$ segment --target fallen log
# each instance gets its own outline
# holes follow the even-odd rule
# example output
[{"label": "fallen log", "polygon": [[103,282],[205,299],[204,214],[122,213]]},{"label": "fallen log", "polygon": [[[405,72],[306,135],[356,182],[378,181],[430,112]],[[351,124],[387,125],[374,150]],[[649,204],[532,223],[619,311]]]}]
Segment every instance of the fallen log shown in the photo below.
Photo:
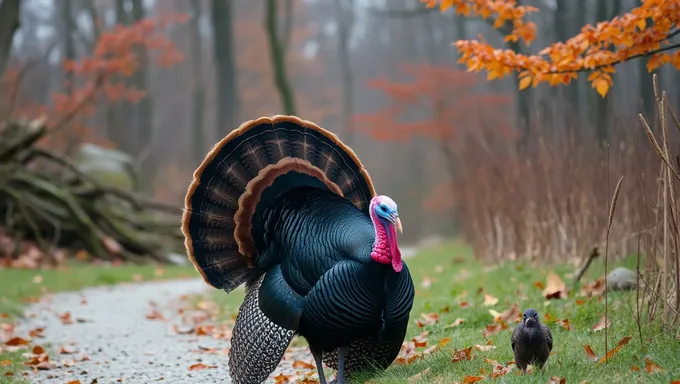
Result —
[{"label": "fallen log", "polygon": [[[35,241],[45,255],[50,255],[55,248],[85,250],[93,257],[106,260],[119,259],[136,262],[153,261],[166,263],[170,252],[182,252],[183,237],[179,226],[181,209],[144,198],[130,191],[102,183],[96,178],[82,171],[68,158],[36,146],[37,142],[48,133],[43,120],[27,121],[14,121],[0,128],[0,224],[6,234],[18,242],[26,240]],[[22,248],[16,245],[12,257],[18,257],[16,250]]]}]

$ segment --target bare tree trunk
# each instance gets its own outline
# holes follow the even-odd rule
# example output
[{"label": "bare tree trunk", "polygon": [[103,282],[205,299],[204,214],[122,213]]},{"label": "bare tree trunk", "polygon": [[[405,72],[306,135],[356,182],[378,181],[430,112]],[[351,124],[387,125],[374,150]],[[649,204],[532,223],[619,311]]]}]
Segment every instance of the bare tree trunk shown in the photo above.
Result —
[{"label": "bare tree trunk", "polygon": [[199,164],[203,159],[205,155],[204,114],[204,86],[202,72],[202,41],[199,29],[199,22],[202,12],[200,0],[191,0],[190,4],[191,8],[191,22],[190,20],[192,71],[192,96],[193,100],[192,109],[192,121],[193,147],[193,157],[196,164]]},{"label": "bare tree trunk", "polygon": [[[558,41],[566,42],[582,25],[578,25],[573,29],[570,24],[577,24],[570,20],[570,10],[574,9],[568,5],[574,3],[574,0],[557,0],[557,7],[554,15],[555,23],[555,33]],[[562,91],[569,105],[567,107],[565,111],[569,117],[579,119],[581,114],[579,96],[579,82],[574,80],[568,85],[566,85]],[[577,8],[578,14],[585,14],[584,8]],[[574,126],[579,126],[578,121],[576,121],[577,124]]]},{"label": "bare tree trunk", "polygon": [[212,0],[212,16],[214,57],[216,62],[217,80],[217,107],[218,111],[217,122],[217,134],[220,138],[237,127],[238,121],[239,101],[237,91],[237,69],[236,65],[233,23],[233,1]]},{"label": "bare tree trunk", "polygon": [[0,6],[0,80],[2,80],[11,53],[13,38],[16,31],[20,25],[21,0],[3,0]]},{"label": "bare tree trunk", "polygon": [[338,28],[338,52],[342,77],[342,110],[341,117],[342,121],[341,125],[345,134],[344,141],[351,146],[353,141],[353,128],[352,123],[353,119],[354,99],[354,82],[351,65],[351,54],[349,48],[349,42],[354,22],[354,8],[353,0],[334,0],[335,6],[336,17]]},{"label": "bare tree trunk", "polygon": [[294,94],[286,72],[286,63],[284,51],[278,36],[278,10],[276,0],[267,0],[266,4],[265,19],[265,26],[267,33],[269,44],[271,61],[274,73],[275,83],[279,93],[285,114],[292,115],[296,115],[296,110]]},{"label": "bare tree trunk", "polygon": [[[136,131],[137,143],[134,154],[137,156],[141,171],[143,182],[139,185],[148,190],[152,186],[155,163],[153,157],[153,134],[154,130],[153,115],[153,107],[148,80],[148,68],[149,64],[147,48],[141,44],[135,51],[139,63],[139,67],[134,76],[133,81],[135,86],[139,89],[145,91],[146,95],[140,100],[136,106],[137,112],[137,122]],[[145,16],[145,12],[143,8],[142,0],[132,0],[132,18],[135,23],[143,20]]]}]

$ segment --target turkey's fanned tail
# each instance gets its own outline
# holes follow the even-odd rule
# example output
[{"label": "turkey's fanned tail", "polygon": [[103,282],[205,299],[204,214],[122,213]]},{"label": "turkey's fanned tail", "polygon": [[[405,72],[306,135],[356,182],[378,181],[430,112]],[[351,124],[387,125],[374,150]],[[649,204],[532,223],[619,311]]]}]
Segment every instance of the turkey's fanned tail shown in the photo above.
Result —
[{"label": "turkey's fanned tail", "polygon": [[258,291],[265,275],[261,275],[254,284],[247,286],[245,299],[240,307],[232,334],[229,358],[229,369],[231,378],[235,384],[258,384],[264,382],[267,378],[276,368],[293,337],[295,332],[278,326],[266,317],[259,308],[258,297]]},{"label": "turkey's fanned tail", "polygon": [[248,121],[229,134],[214,147],[196,170],[185,199],[185,209],[182,220],[182,229],[185,236],[185,244],[190,261],[208,284],[229,292],[246,282],[255,279],[264,272],[256,267],[258,259],[258,245],[263,245],[263,239],[257,228],[262,221],[261,214],[269,204],[274,203],[279,194],[294,187],[313,186],[330,190],[346,198],[367,214],[370,200],[376,193],[368,173],[352,150],[341,142],[335,135],[311,122],[292,116],[274,116]]}]

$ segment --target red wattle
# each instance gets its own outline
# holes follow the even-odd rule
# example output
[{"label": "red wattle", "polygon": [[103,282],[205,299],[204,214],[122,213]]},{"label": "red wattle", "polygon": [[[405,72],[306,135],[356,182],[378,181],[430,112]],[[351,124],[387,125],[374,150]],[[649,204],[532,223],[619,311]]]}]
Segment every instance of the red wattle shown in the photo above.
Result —
[{"label": "red wattle", "polygon": [[387,225],[389,233],[387,237],[391,258],[392,266],[395,272],[401,272],[402,268],[402,260],[399,248],[398,247],[396,229],[394,225]]}]

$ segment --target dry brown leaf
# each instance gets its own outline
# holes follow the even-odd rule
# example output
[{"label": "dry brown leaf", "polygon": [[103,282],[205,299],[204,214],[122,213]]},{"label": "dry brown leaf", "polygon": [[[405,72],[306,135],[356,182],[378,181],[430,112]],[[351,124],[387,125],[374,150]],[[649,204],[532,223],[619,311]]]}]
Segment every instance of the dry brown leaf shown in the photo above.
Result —
[{"label": "dry brown leaf", "polygon": [[288,375],[280,374],[274,377],[274,379],[276,384],[280,384],[289,382],[291,381]]},{"label": "dry brown leaf", "polygon": [[423,377],[429,374],[430,370],[430,368],[428,368],[408,378],[408,383],[412,383],[417,381],[421,379]]},{"label": "dry brown leaf", "polygon": [[641,368],[635,365],[631,366],[630,370],[633,372],[638,372],[642,369]]},{"label": "dry brown leaf", "polygon": [[645,358],[646,369],[645,367],[646,373],[662,372],[665,370],[647,358]]},{"label": "dry brown leaf", "polygon": [[470,347],[460,350],[455,350],[451,361],[455,363],[460,361],[467,360],[471,360],[472,358],[472,347]]},{"label": "dry brown leaf", "polygon": [[497,347],[493,345],[487,343],[486,345],[474,345],[475,349],[479,350],[480,351],[490,351],[496,349]]},{"label": "dry brown leaf", "polygon": [[0,361],[0,366],[7,366],[12,364],[12,361],[10,360],[2,360],[4,361]]},{"label": "dry brown leaf", "polygon": [[16,346],[25,345],[29,344],[29,341],[19,337],[13,337],[5,342],[5,345],[8,346]]},{"label": "dry brown leaf", "polygon": [[39,346],[34,346],[34,348],[32,350],[33,354],[40,355],[46,353],[43,347],[38,345]]},{"label": "dry brown leaf", "polygon": [[453,322],[444,327],[444,329],[447,329],[457,327],[461,325],[464,321],[464,319],[460,318],[458,318]]},{"label": "dry brown leaf", "polygon": [[611,358],[627,344],[633,338],[630,336],[625,336],[618,342],[617,346],[605,354],[599,361],[599,363],[603,363],[607,360],[611,360]]},{"label": "dry brown leaf", "polygon": [[586,303],[586,301],[582,299],[576,299],[575,304],[578,306],[582,305]]},{"label": "dry brown leaf", "polygon": [[559,276],[553,272],[549,272],[547,276],[546,288],[543,291],[543,296],[547,299],[563,299],[567,298],[567,290],[565,284]]},{"label": "dry brown leaf", "polygon": [[315,369],[315,367],[314,365],[303,361],[297,360],[293,362],[292,366],[296,369]]},{"label": "dry brown leaf", "polygon": [[534,286],[539,289],[542,290],[546,287],[545,286],[542,281],[537,281],[533,283]]},{"label": "dry brown leaf", "polygon": [[583,285],[579,293],[581,296],[592,297],[600,296],[604,294],[605,288],[604,280],[605,279],[601,278]]},{"label": "dry brown leaf", "polygon": [[463,384],[469,384],[477,382],[483,380],[483,377],[481,376],[465,376],[463,380]]},{"label": "dry brown leaf", "polygon": [[561,378],[557,376],[553,376],[548,380],[547,384],[565,384],[566,382],[566,378]]},{"label": "dry brown leaf", "polygon": [[498,303],[499,299],[498,298],[486,293],[484,293],[484,301],[483,305],[486,306],[492,306]]},{"label": "dry brown leaf", "polygon": [[598,359],[597,355],[596,355],[592,349],[592,347],[588,345],[583,345],[584,350],[586,355],[589,360],[593,361],[597,361]]},{"label": "dry brown leaf", "polygon": [[459,304],[460,307],[463,308],[468,308],[470,306],[468,302],[466,301],[461,301]]},{"label": "dry brown leaf", "polygon": [[64,313],[59,315],[58,316],[62,323],[66,325],[71,324],[75,323],[74,322],[71,316],[71,313],[67,311],[67,312]]},{"label": "dry brown leaf", "polygon": [[164,321],[166,320],[164,316],[157,310],[156,309],[152,309],[152,311],[148,314],[146,315],[146,319],[151,320],[157,320]]},{"label": "dry brown leaf", "polygon": [[424,320],[417,319],[416,323],[418,327],[422,327],[426,326],[433,325],[439,322],[439,315],[435,312],[431,313],[421,314],[421,318]]},{"label": "dry brown leaf", "polygon": [[571,325],[569,320],[568,319],[565,319],[558,321],[558,324],[564,329],[568,331],[572,330],[571,329]]},{"label": "dry brown leaf", "polygon": [[58,353],[61,354],[72,354],[76,353],[76,350],[71,348],[62,346],[58,349]]},{"label": "dry brown leaf", "polygon": [[607,318],[605,316],[601,316],[603,317],[592,327],[592,330],[596,332],[602,330],[611,326],[611,321]]},{"label": "dry brown leaf", "polygon": [[79,380],[73,380],[71,381],[70,381],[66,384],[81,384],[81,381]]},{"label": "dry brown leaf", "polygon": [[208,369],[213,369],[218,367],[215,365],[208,365],[201,363],[196,363],[198,364],[194,364],[189,367],[189,371],[198,371]]}]

